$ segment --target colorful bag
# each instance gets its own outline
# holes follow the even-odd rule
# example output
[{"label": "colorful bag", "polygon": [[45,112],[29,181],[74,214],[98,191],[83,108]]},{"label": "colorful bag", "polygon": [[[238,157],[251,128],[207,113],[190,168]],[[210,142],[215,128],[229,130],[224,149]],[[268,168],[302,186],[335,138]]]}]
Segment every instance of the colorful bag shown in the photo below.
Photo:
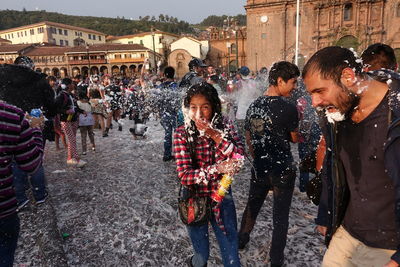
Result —
[{"label": "colorful bag", "polygon": [[[210,219],[211,215],[211,202],[209,197],[194,197],[189,195],[189,197],[183,197],[181,192],[182,190],[182,184],[179,191],[178,204],[178,209],[180,217],[182,221],[185,225],[192,226],[200,226],[208,223]],[[191,190],[186,189],[189,191]]]},{"label": "colorful bag", "polygon": [[85,114],[80,114],[79,117],[79,126],[93,126],[94,124],[94,119],[92,113],[89,112]]}]

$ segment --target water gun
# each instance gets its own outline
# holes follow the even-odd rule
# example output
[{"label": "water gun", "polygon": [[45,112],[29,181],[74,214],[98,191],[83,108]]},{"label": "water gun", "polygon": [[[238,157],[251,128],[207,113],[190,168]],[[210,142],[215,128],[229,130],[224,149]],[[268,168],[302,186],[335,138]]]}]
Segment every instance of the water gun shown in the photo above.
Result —
[{"label": "water gun", "polygon": [[[229,189],[229,188],[233,181],[233,177],[229,174],[224,174],[222,178],[219,183],[218,189],[212,193],[211,198],[214,201],[218,203],[220,203],[222,201]],[[238,164],[243,164],[244,158],[243,156],[237,153],[234,153],[232,158],[238,160]]]},{"label": "water gun", "polygon": [[32,109],[30,112],[30,116],[38,118],[42,115],[42,113],[40,109]]}]

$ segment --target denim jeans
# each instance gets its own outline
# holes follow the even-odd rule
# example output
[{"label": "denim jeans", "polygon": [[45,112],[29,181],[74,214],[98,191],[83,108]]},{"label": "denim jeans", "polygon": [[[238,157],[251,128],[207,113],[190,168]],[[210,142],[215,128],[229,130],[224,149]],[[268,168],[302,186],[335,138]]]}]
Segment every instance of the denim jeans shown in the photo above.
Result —
[{"label": "denim jeans", "polygon": [[[308,183],[309,179],[309,173],[305,172],[300,172],[299,183],[299,188],[300,192],[304,192],[306,191],[306,187]],[[310,145],[307,143],[298,143],[298,151],[300,160],[302,160],[310,153],[309,149]]]},{"label": "denim jeans", "polygon": [[[240,266],[240,261],[238,253],[237,217],[234,202],[231,194],[227,194],[221,204],[221,217],[225,226],[226,236],[219,227],[213,215],[210,222],[216,236],[219,246],[222,260],[224,266]],[[195,253],[191,263],[196,267],[203,266],[207,263],[209,256],[209,228],[208,224],[200,226],[187,226],[188,231]]]},{"label": "denim jeans", "polygon": [[[15,189],[16,195],[17,200],[19,204],[27,200],[26,192],[25,192],[28,186],[28,174],[17,166],[17,164],[13,163],[12,168],[14,179],[13,184]],[[36,201],[44,198],[46,193],[45,176],[43,165],[41,165],[37,171],[31,175],[30,182],[34,198]]]},{"label": "denim jeans", "polygon": [[171,157],[172,153],[172,139],[173,131],[176,127],[176,116],[172,115],[163,115],[161,119],[161,124],[164,129],[165,133],[164,142],[164,157]]},{"label": "denim jeans", "polygon": [[271,174],[267,174],[261,171],[258,171],[256,176],[254,171],[252,171],[252,178],[250,182],[249,197],[241,222],[240,234],[245,233],[250,234],[254,227],[258,215],[269,191],[273,190],[273,229],[270,253],[270,260],[272,264],[282,265],[284,260],[284,250],[286,243],[289,221],[289,212],[293,193],[295,177],[296,176],[294,171],[287,173],[289,179],[285,186],[280,187],[272,182],[278,178]]},{"label": "denim jeans", "polygon": [[20,223],[17,214],[13,214],[13,215],[0,219],[0,267],[12,267],[13,265],[15,251],[17,246],[17,242],[20,228]]}]

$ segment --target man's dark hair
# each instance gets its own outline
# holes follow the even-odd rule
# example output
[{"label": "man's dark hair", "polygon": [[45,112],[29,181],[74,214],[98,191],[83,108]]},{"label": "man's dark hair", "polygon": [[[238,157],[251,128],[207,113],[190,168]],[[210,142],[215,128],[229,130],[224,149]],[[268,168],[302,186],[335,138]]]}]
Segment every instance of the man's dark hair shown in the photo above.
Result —
[{"label": "man's dark hair", "polygon": [[173,79],[175,74],[175,69],[173,67],[169,66],[167,66],[164,70],[164,74],[166,78],[171,79]]},{"label": "man's dark hair", "polygon": [[75,76],[74,75],[74,79],[76,79],[81,80],[82,79],[82,75],[78,74]]},{"label": "man's dark hair", "polygon": [[376,43],[371,45],[362,53],[361,57],[363,61],[365,67],[369,67],[369,70],[373,70],[386,69],[393,70],[395,71],[397,67],[397,63],[395,54],[393,49],[388,45],[381,43]]},{"label": "man's dark hair", "polygon": [[269,84],[272,85],[276,86],[279,77],[283,79],[286,82],[292,78],[296,78],[300,76],[300,72],[297,66],[296,65],[286,61],[281,61],[273,64],[270,70],[268,80],[269,80]]},{"label": "man's dark hair", "polygon": [[56,77],[52,76],[47,76],[46,79],[48,82],[51,81],[57,81]]},{"label": "man's dark hair", "polygon": [[308,61],[304,67],[302,74],[302,78],[306,78],[307,74],[318,71],[323,79],[332,79],[337,85],[341,86],[341,78],[343,69],[348,68],[352,68],[357,76],[362,75],[362,60],[357,57],[354,52],[346,48],[341,47],[337,46],[330,46],[322,49],[316,52]]}]

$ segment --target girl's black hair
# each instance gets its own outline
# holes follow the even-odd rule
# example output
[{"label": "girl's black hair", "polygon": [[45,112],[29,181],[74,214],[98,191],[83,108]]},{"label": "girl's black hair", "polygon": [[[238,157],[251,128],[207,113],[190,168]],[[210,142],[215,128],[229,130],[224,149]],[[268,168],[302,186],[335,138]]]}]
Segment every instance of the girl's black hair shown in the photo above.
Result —
[{"label": "girl's black hair", "polygon": [[101,99],[101,95],[99,91],[94,89],[90,89],[89,92],[89,97],[92,99]]},{"label": "girl's black hair", "polygon": [[[214,87],[206,82],[201,82],[203,83],[193,85],[189,88],[183,101],[184,107],[188,109],[190,108],[190,102],[193,96],[198,95],[203,95],[210,102],[212,110],[212,127],[220,130],[224,129],[222,113],[221,112],[221,102],[219,98],[218,93]],[[195,144],[200,132],[197,129],[193,120],[191,120],[189,127],[188,125],[186,131],[194,134],[190,134],[193,138]]]}]

